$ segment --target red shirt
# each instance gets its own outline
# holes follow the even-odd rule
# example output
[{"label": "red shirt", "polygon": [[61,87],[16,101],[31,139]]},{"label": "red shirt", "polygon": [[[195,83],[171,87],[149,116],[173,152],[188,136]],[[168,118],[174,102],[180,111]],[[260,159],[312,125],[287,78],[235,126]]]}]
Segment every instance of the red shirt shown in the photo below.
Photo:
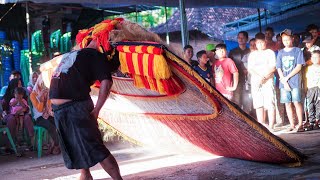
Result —
[{"label": "red shirt", "polygon": [[213,71],[212,71],[214,75],[215,87],[221,94],[226,95],[230,97],[232,97],[232,92],[226,90],[227,87],[232,87],[233,85],[233,73],[238,72],[238,70],[233,60],[229,58],[225,58],[222,60],[216,60],[212,67],[213,67]]}]

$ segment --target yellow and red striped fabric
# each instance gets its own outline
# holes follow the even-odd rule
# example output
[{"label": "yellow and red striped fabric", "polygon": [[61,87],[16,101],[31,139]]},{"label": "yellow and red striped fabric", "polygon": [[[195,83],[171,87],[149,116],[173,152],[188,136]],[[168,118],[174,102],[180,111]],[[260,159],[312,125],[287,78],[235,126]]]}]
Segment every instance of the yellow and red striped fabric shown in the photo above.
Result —
[{"label": "yellow and red striped fabric", "polygon": [[165,57],[162,55],[163,49],[154,46],[150,46],[142,45],[134,46],[122,45],[117,47],[118,52],[119,50],[120,68],[123,73],[129,73],[134,80],[135,86],[139,88],[144,88],[152,90],[157,91],[161,94],[172,95],[179,93],[183,90],[183,85],[181,81],[177,77],[173,75]]}]

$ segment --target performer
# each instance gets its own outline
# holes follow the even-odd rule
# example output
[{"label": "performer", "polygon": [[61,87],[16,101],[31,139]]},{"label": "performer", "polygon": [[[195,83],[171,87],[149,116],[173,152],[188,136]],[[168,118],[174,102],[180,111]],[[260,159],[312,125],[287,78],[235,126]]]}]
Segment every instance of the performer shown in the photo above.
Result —
[{"label": "performer", "polygon": [[[92,179],[89,168],[100,162],[104,170],[114,179],[122,179],[118,165],[114,157],[104,145],[102,139],[100,132],[98,128],[97,119],[100,110],[108,96],[112,85],[112,81],[111,72],[115,70],[119,67],[119,61],[117,52],[113,49],[107,51],[111,54],[101,53],[98,51],[101,46],[97,41],[97,37],[93,37],[87,40],[87,46],[83,44],[85,48],[65,54],[62,59],[59,65],[53,74],[50,86],[50,97],[54,113],[55,123],[57,127],[61,149],[66,167],[70,169],[81,169],[81,174],[80,179]],[[89,95],[90,87],[96,80],[99,80],[101,84],[97,103],[95,107]]]}]

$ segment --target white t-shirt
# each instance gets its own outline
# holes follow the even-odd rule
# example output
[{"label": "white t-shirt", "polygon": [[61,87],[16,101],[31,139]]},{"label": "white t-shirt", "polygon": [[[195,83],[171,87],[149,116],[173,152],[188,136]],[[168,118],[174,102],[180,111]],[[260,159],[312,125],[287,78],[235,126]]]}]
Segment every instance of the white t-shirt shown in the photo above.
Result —
[{"label": "white t-shirt", "polygon": [[[266,75],[270,69],[271,68],[276,66],[276,58],[275,54],[272,50],[268,49],[261,51],[255,51],[251,52],[248,58],[248,68],[249,72],[251,68],[253,70],[257,73],[262,76]],[[257,74],[251,74],[251,84],[252,86],[256,86],[259,85],[261,78],[262,77],[255,75]],[[264,84],[268,85],[267,84],[273,85],[273,78],[271,78]]]}]

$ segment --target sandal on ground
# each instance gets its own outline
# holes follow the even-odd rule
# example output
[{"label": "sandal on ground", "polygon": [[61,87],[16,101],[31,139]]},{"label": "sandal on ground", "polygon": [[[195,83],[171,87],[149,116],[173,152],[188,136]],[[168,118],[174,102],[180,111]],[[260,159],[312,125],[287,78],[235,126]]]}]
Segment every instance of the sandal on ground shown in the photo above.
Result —
[{"label": "sandal on ground", "polygon": [[313,125],[311,123],[307,122],[302,126],[304,127],[306,131],[309,131],[313,130]]},{"label": "sandal on ground", "polygon": [[276,126],[274,127],[281,127],[285,125],[282,123],[278,123],[274,125]]},{"label": "sandal on ground", "polygon": [[305,130],[303,126],[300,126],[297,128],[297,132],[304,132]]},{"label": "sandal on ground", "polygon": [[314,124],[313,125],[313,129],[316,129],[314,130],[319,129],[320,129],[319,124],[319,120],[316,120]]},{"label": "sandal on ground", "polygon": [[290,128],[286,129],[286,132],[292,132],[294,129],[295,128],[289,127]]},{"label": "sandal on ground", "polygon": [[52,154],[53,148],[51,145],[50,148],[49,146],[47,151],[46,149],[45,155],[49,155]]},{"label": "sandal on ground", "polygon": [[44,144],[42,148],[44,150],[49,150],[50,149],[50,145]]},{"label": "sandal on ground", "polygon": [[61,153],[60,147],[58,146],[54,146],[52,149],[52,153],[53,155],[57,155]]}]

